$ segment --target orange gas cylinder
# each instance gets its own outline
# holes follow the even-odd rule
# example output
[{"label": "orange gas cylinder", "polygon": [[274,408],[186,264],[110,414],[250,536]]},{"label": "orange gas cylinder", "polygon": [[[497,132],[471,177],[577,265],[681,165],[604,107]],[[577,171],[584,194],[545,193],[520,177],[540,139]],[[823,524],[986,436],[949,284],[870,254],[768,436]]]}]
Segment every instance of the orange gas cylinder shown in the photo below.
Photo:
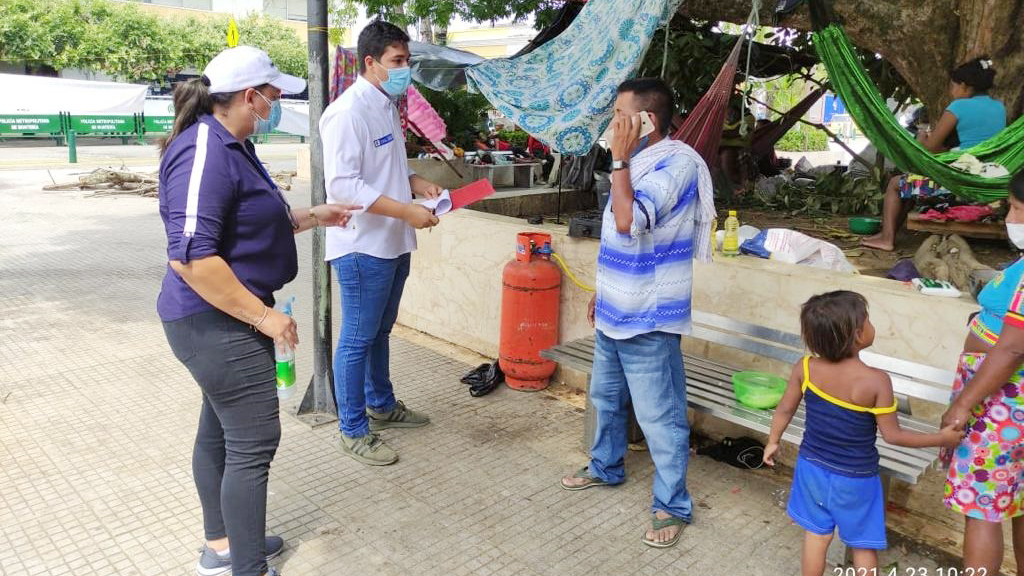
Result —
[{"label": "orange gas cylinder", "polygon": [[507,386],[517,390],[536,391],[546,388],[557,363],[540,358],[540,352],[558,344],[559,303],[561,276],[559,268],[550,260],[551,248],[551,235],[541,233],[520,233],[517,237],[516,258],[505,266],[502,278],[503,285],[499,353],[499,364],[505,374]]}]

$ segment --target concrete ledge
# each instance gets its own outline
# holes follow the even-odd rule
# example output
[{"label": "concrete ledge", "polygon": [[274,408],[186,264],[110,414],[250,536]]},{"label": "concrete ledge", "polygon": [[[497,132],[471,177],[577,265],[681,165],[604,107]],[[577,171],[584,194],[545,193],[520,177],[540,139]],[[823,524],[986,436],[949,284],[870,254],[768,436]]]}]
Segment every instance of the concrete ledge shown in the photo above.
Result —
[{"label": "concrete ledge", "polygon": [[[570,215],[578,211],[595,207],[596,199],[592,197],[588,198],[574,190],[563,189],[561,196],[555,188],[536,188],[526,189],[518,188],[516,189],[500,189],[491,197],[472,205],[472,211],[508,216],[519,219],[542,215],[552,216],[560,212],[563,222],[568,222]],[[531,227],[524,222],[527,227]]]},{"label": "concrete ledge", "polygon": [[[852,289],[867,296],[877,333],[874,351],[952,370],[962,349],[968,316],[979,308],[972,300],[922,296],[907,284],[875,277],[836,273],[748,257],[718,258],[713,264],[695,264],[693,296],[694,308],[792,332],[799,332],[799,306],[812,295],[834,289]],[[465,210],[446,215],[434,232],[419,232],[419,251],[413,259],[412,273],[401,313],[402,323],[493,357],[497,354],[498,341],[502,267],[513,257],[516,233],[527,230],[552,233],[554,248],[584,282],[593,283],[598,241],[567,237],[567,227],[551,224],[531,226],[516,218]],[[564,279],[562,290],[560,329],[562,342],[589,335],[592,331],[586,320],[586,306],[591,295]],[[705,351],[711,357],[724,360],[743,360],[709,346]]]}]

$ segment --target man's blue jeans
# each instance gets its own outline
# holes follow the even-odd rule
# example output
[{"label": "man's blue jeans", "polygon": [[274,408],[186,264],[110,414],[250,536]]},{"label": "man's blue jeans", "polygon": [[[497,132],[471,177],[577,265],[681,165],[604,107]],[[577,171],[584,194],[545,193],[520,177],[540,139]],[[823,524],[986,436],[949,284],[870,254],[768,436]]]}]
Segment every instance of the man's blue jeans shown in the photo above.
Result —
[{"label": "man's blue jeans", "polygon": [[391,411],[396,405],[389,369],[389,337],[397,317],[399,305],[410,267],[410,253],[394,259],[382,259],[364,254],[352,253],[336,259],[331,262],[338,279],[342,312],[341,329],[333,362],[336,400],[338,406],[340,431],[348,437],[360,437],[369,433],[369,422],[365,412],[367,407],[379,412]]},{"label": "man's blue jeans", "polygon": [[593,370],[589,393],[596,417],[596,432],[591,449],[590,474],[611,484],[621,483],[625,480],[624,459],[627,448],[627,405],[631,401],[636,418],[643,431],[655,468],[652,511],[660,510],[689,522],[692,518],[692,501],[685,485],[689,451],[689,427],[687,418],[684,368],[679,335],[659,332],[644,334],[625,340],[614,340],[597,331]]}]

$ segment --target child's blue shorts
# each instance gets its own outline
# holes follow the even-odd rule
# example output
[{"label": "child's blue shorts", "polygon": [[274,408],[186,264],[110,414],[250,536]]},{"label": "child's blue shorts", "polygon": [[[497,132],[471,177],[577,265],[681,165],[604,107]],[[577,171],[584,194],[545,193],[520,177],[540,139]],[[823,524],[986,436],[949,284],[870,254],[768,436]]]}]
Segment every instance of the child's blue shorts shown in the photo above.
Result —
[{"label": "child's blue shorts", "polygon": [[878,475],[867,477],[851,477],[837,474],[800,457],[797,462],[787,509],[789,516],[804,529],[815,534],[829,535],[838,527],[840,539],[849,547],[865,549],[887,549],[885,522],[885,502],[881,482]]}]

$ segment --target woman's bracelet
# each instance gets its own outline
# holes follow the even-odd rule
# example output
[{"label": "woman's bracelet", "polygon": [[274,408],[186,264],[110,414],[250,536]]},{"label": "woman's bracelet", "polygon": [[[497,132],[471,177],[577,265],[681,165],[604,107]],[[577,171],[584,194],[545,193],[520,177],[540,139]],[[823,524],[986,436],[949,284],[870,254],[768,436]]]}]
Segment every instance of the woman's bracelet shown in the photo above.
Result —
[{"label": "woman's bracelet", "polygon": [[310,207],[309,210],[309,215],[310,219],[312,219],[314,223],[314,226],[320,226],[320,222],[315,213],[314,208],[315,207]]},{"label": "woman's bracelet", "polygon": [[263,313],[259,320],[252,326],[254,331],[258,331],[259,328],[266,319],[268,315],[270,310],[268,306],[264,305]]}]

